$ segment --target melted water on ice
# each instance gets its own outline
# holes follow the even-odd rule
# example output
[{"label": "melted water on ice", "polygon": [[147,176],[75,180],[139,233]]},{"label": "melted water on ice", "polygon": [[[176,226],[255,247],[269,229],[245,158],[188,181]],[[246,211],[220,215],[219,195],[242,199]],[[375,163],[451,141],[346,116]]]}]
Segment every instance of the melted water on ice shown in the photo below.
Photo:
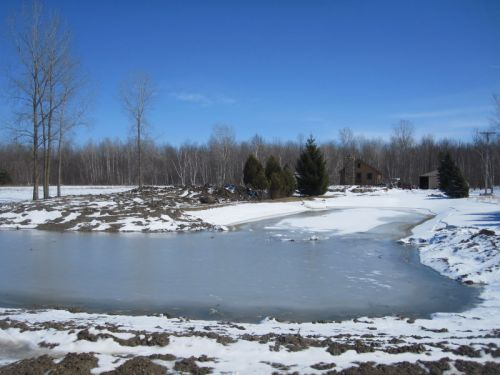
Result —
[{"label": "melted water on ice", "polygon": [[[234,231],[222,232],[147,234],[62,233],[37,231],[0,231],[0,307],[78,307],[88,311],[117,312],[136,314],[158,312],[194,318],[243,321],[257,321],[267,316],[296,321],[309,321],[399,314],[423,318],[434,312],[460,311],[477,302],[479,290],[459,284],[420,264],[417,249],[396,243],[395,238],[403,236],[408,226],[423,219],[420,215],[408,214],[366,233],[341,236],[323,232],[315,234],[298,229],[273,229],[280,218],[245,225]],[[299,216],[321,214],[306,213]]]}]

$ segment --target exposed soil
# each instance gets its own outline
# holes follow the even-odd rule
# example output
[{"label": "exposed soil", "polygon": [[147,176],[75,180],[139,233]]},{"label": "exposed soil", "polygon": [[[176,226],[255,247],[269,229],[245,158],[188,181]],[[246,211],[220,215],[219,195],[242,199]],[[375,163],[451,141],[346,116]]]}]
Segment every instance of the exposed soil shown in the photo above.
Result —
[{"label": "exposed soil", "polygon": [[[70,230],[86,232],[93,231],[115,232],[122,231],[131,231],[154,232],[216,229],[211,225],[189,215],[189,211],[207,207],[238,202],[259,201],[265,198],[260,192],[253,191],[245,187],[230,185],[223,187],[207,186],[200,186],[177,187],[171,186],[164,187],[146,186],[125,192],[96,195],[86,195],[68,196],[33,202],[22,202],[0,206],[0,227],[21,229],[26,228],[61,231]],[[60,216],[42,223],[33,222],[30,215],[39,212],[60,212]]]},{"label": "exposed soil", "polygon": [[[500,373],[500,363],[490,362],[483,363],[461,360],[452,361],[446,357],[438,361],[401,362],[389,365],[377,364],[370,362],[364,363],[339,371],[335,370],[336,363],[318,363],[310,366],[314,370],[326,371],[322,374],[364,375],[441,375],[449,372],[453,367],[464,374],[477,375],[495,375]],[[92,369],[97,368],[98,363],[96,357],[92,354],[84,353],[80,354],[70,353],[57,363],[50,356],[46,355],[31,359],[22,360],[0,368],[0,375],[90,375]],[[152,361],[156,359],[171,361],[175,360],[174,357],[149,356],[149,357],[137,356],[126,361],[114,370],[101,373],[107,375],[162,375],[168,373],[167,368]],[[185,358],[176,361],[173,366],[174,371],[178,373],[188,373],[196,375],[203,375],[212,373],[212,368],[199,366],[196,362],[206,362],[206,356]],[[293,365],[284,365],[279,362],[263,362],[280,373],[293,371]]]},{"label": "exposed soil", "polygon": [[95,342],[101,339],[111,338],[118,343],[123,346],[129,346],[133,347],[138,346],[167,346],[169,343],[169,335],[165,333],[159,333],[155,332],[151,333],[145,332],[137,332],[134,337],[127,339],[122,339],[117,337],[110,334],[103,333],[95,334],[90,334],[87,328],[77,333],[77,340],[85,340]]},{"label": "exposed soil", "polygon": [[52,375],[90,375],[93,368],[97,367],[98,362],[96,357],[94,355],[86,353],[68,353],[59,363],[55,363],[53,359],[47,355],[45,355],[35,358],[22,360],[7,366],[0,368],[0,375],[42,375],[50,373]]},{"label": "exposed soil", "polygon": [[195,363],[198,359],[194,357],[189,357],[191,358],[186,358],[176,362],[174,366],[174,370],[185,373],[189,373],[195,375],[203,375],[208,374],[212,372],[212,369],[208,367],[200,367]]},{"label": "exposed soil", "polygon": [[112,371],[101,373],[104,375],[163,375],[167,373],[167,369],[160,365],[154,363],[149,359],[145,357],[139,356],[126,361],[126,362],[118,367]]},{"label": "exposed soil", "polygon": [[[446,340],[439,342],[426,342],[426,337],[411,336],[411,340],[419,340],[419,343],[408,343],[409,336],[393,337],[382,334],[340,334],[328,337],[314,336],[305,336],[298,334],[273,334],[253,335],[242,332],[236,336],[223,333],[225,329],[231,329],[235,332],[245,331],[237,325],[221,322],[211,326],[209,330],[188,329],[176,332],[150,332],[125,329],[111,324],[83,326],[72,321],[64,323],[46,322],[29,324],[7,318],[0,321],[0,329],[14,328],[23,331],[33,331],[48,329],[76,334],[76,340],[84,340],[94,342],[104,339],[110,339],[123,346],[134,347],[138,346],[163,348],[171,345],[170,337],[202,337],[224,345],[230,345],[240,340],[252,341],[269,346],[270,351],[280,351],[297,352],[313,347],[322,348],[332,356],[331,362],[311,363],[311,369],[323,371],[327,374],[363,375],[370,374],[442,374],[451,368],[455,368],[467,374],[493,374],[500,373],[500,363],[490,362],[483,364],[471,360],[481,357],[485,352],[495,358],[498,351],[496,342],[456,346]],[[179,358],[171,354],[153,354],[147,357],[141,356],[132,357],[112,371],[105,374],[165,374],[169,370],[155,361],[171,362],[170,368],[177,372],[196,374],[209,374],[214,370],[209,364],[218,362],[217,358],[204,355],[197,357]],[[57,356],[42,355],[36,358],[22,360],[0,368],[0,375],[11,374],[89,374],[98,364],[96,357],[91,353],[68,353],[62,360],[54,361]],[[464,359],[452,361],[447,358],[436,361],[418,361],[414,363],[404,362],[388,365],[365,363],[344,370],[336,370],[335,358],[350,350],[360,353],[380,352],[389,355],[404,353],[426,354],[433,348],[454,354]],[[295,373],[293,365],[276,362],[262,362],[278,373]],[[43,341],[38,345],[48,350],[57,350],[57,345]],[[120,338],[118,333],[126,333],[133,335],[127,339]],[[446,334],[445,330],[431,330]],[[470,342],[474,342],[475,337],[471,335]],[[98,331],[92,334],[89,328]],[[209,366],[201,366],[205,362]],[[491,334],[493,341],[495,334]]]}]

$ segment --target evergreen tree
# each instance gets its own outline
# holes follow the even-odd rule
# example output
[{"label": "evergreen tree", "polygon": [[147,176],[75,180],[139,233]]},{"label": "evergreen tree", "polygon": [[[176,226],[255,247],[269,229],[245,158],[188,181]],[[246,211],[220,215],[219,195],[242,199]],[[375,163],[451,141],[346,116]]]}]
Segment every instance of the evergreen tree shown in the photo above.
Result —
[{"label": "evergreen tree", "polygon": [[274,199],[290,196],[295,192],[296,186],[296,181],[292,172],[288,166],[283,169],[281,168],[277,159],[273,156],[269,157],[266,163],[266,168],[264,168],[254,155],[250,155],[245,163],[243,180],[245,184],[259,190],[265,190],[269,189],[270,197]]},{"label": "evergreen tree", "polygon": [[328,184],[328,176],[326,172],[326,163],[320,149],[316,146],[314,138],[310,136],[306,143],[305,149],[301,154],[297,162],[296,168],[298,189],[301,194],[310,196],[317,195],[321,195],[326,192]]},{"label": "evergreen tree", "polygon": [[263,169],[260,169],[255,178],[251,184],[252,187],[259,190],[267,190],[269,187],[269,183],[268,179],[267,179]]},{"label": "evergreen tree", "polygon": [[296,179],[292,171],[288,165],[286,165],[283,170],[283,176],[285,183],[285,196],[292,196],[295,191],[297,188],[297,184]]},{"label": "evergreen tree", "polygon": [[13,183],[10,175],[6,170],[0,170],[0,185],[5,185]]},{"label": "evergreen tree", "polygon": [[447,152],[441,156],[440,163],[438,170],[439,176],[439,186],[440,190],[447,194],[451,198],[461,198],[468,197],[469,193],[469,187],[462,173],[458,167],[453,161],[449,152]]},{"label": "evergreen tree", "polygon": [[453,161],[449,152],[447,152],[440,155],[440,163],[438,168],[439,182],[439,189],[444,192],[448,190],[451,183],[451,175],[453,168]]},{"label": "evergreen tree", "polygon": [[243,180],[244,184],[257,188],[255,184],[258,174],[263,171],[263,166],[255,156],[252,153],[247,159],[244,166],[243,175]]},{"label": "evergreen tree", "polygon": [[278,172],[272,173],[269,181],[270,187],[270,194],[272,199],[281,198],[291,196],[295,192],[296,186],[296,181],[294,176],[292,172],[288,166],[284,166],[286,167]]},{"label": "evergreen tree", "polygon": [[276,199],[281,198],[285,196],[286,187],[285,184],[286,184],[282,171],[278,171],[280,172],[275,172],[271,174],[271,177],[269,181],[270,185],[270,194],[272,199]]},{"label": "evergreen tree", "polygon": [[270,156],[267,160],[265,169],[265,173],[268,180],[270,181],[273,173],[281,173],[282,169],[278,160],[274,156]]}]

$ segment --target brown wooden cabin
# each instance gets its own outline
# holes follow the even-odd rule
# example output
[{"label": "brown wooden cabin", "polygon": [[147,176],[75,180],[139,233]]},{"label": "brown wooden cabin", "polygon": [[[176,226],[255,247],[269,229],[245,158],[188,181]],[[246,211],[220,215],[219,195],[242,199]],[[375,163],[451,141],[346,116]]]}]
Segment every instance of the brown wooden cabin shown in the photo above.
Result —
[{"label": "brown wooden cabin", "polygon": [[378,185],[382,183],[382,173],[378,170],[360,159],[356,159],[351,157],[347,157],[344,162],[344,167],[340,171],[340,185]]}]

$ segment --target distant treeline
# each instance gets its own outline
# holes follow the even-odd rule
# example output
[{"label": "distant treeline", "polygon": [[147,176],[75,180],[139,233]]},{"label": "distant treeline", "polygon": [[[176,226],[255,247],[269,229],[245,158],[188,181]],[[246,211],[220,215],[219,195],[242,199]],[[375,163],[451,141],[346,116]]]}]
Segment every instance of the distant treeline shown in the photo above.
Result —
[{"label": "distant treeline", "polygon": [[[385,179],[400,178],[405,184],[418,185],[418,175],[437,169],[441,151],[449,151],[471,187],[484,187],[484,165],[487,148],[490,152],[490,162],[494,184],[500,184],[500,143],[496,137],[488,148],[481,137],[469,142],[446,140],[435,141],[430,135],[417,140],[413,135],[413,128],[407,123],[403,122],[395,127],[391,140],[371,139],[354,136],[350,129],[340,130],[338,139],[326,142],[317,141],[325,155],[330,184],[339,184],[339,171],[348,155],[359,157],[382,172]],[[177,147],[166,144],[156,144],[151,140],[143,142],[143,184],[168,185],[194,185],[234,183],[240,185],[243,181],[243,167],[249,155],[254,154],[263,164],[271,154],[277,158],[282,167],[287,165],[293,170],[303,145],[303,141],[269,142],[257,135],[248,141],[237,142],[231,127],[218,126],[206,144],[195,144],[187,143]],[[79,147],[66,142],[62,151],[62,183],[72,185],[100,185],[133,185],[137,183],[137,150],[135,140],[125,141],[105,139],[98,142],[89,142]],[[8,172],[13,184],[27,185],[32,184],[32,147],[16,143],[2,143],[0,147],[0,169]],[[57,171],[53,170],[50,177],[52,185],[57,181]],[[53,162],[57,163],[57,155],[53,155]]]}]

